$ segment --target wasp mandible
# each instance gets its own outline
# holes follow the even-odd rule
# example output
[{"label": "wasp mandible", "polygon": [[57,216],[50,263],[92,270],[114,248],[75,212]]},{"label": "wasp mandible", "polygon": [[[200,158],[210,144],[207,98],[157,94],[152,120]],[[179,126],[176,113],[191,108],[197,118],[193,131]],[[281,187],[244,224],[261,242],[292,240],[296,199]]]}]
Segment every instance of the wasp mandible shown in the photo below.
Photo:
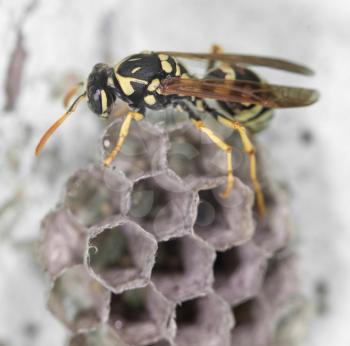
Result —
[{"label": "wasp mandible", "polygon": [[[234,186],[232,148],[201,121],[200,113],[205,113],[210,115],[223,125],[237,131],[241,139],[244,151],[248,155],[250,164],[250,177],[255,191],[258,210],[262,217],[265,212],[264,197],[257,177],[255,150],[248,133],[255,133],[264,129],[272,117],[272,109],[307,106],[317,101],[318,91],[311,89],[268,84],[247,66],[252,65],[268,67],[305,75],[314,74],[309,68],[289,61],[273,58],[257,56],[232,54],[224,54],[220,47],[214,46],[210,54],[170,52],[145,52],[129,56],[113,67],[100,62],[94,66],[84,86],[84,92],[77,97],[65,113],[46,131],[36,148],[35,154],[39,155],[45,144],[53,133],[76,109],[79,103],[85,99],[90,109],[101,117],[108,117],[116,100],[120,99],[126,102],[130,110],[127,114],[121,127],[117,143],[104,162],[105,166],[109,166],[120,150],[127,136],[132,121],[141,121],[144,117],[147,109],[158,110],[171,106],[186,112],[196,128],[207,136],[217,147],[227,154],[227,183],[221,197],[227,197]],[[208,60],[208,70],[203,79],[195,78],[177,58]],[[78,88],[75,88],[67,94],[66,100],[70,99]],[[206,99],[216,100],[214,105],[208,103]]]}]

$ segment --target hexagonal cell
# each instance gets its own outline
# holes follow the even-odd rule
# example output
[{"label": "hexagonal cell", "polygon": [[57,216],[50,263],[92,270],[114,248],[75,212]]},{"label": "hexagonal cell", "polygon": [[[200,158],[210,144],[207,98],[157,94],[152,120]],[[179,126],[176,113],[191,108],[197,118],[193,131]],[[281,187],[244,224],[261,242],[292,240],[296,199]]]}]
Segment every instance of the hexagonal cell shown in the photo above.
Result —
[{"label": "hexagonal cell", "polygon": [[68,342],[66,346],[117,346],[115,345],[122,346],[131,346],[123,342],[114,331],[113,328],[108,325],[104,325],[100,329],[83,333],[76,334],[71,337]]},{"label": "hexagonal cell", "polygon": [[215,251],[200,239],[193,236],[185,236],[180,238],[175,238],[168,241],[159,243],[156,257],[156,261],[152,271],[152,280],[160,291],[170,300],[176,302],[180,302],[186,300],[208,293],[211,289],[213,281],[213,275],[212,268],[215,257]]},{"label": "hexagonal cell", "polygon": [[261,289],[267,265],[267,258],[265,253],[253,244],[248,244],[233,248],[224,252],[218,252],[214,267],[214,279],[215,277],[214,287],[215,291],[223,297],[229,304],[233,306],[238,304],[257,295]]},{"label": "hexagonal cell", "polygon": [[95,280],[89,276],[83,265],[77,265],[66,270],[59,275],[54,282],[48,300],[48,307],[51,312],[73,332],[79,332],[94,329],[98,327],[108,319],[110,297],[110,293]]},{"label": "hexagonal cell", "polygon": [[153,265],[157,247],[157,243],[153,236],[148,233],[135,223],[127,219],[113,218],[106,224],[91,228],[91,234],[89,238],[88,249],[86,256],[86,263],[91,274],[105,286],[113,292],[118,293],[127,289],[144,286],[148,283]]},{"label": "hexagonal cell", "polygon": [[[141,178],[148,177],[161,171],[166,168],[166,154],[168,137],[165,131],[159,127],[150,123],[146,120],[139,122],[132,121],[129,133],[120,152],[116,158],[112,163],[110,169],[120,171],[133,182]],[[120,118],[113,122],[106,130],[102,138],[103,158],[106,158],[117,143],[121,125],[124,119]]]},{"label": "hexagonal cell", "polygon": [[158,241],[166,240],[172,237],[179,236],[192,233],[193,216],[195,212],[196,200],[194,192],[185,190],[181,181],[170,171],[145,179],[139,180],[134,186],[131,196],[131,204],[129,216],[146,230],[154,235]]},{"label": "hexagonal cell", "polygon": [[257,219],[258,222],[254,236],[254,242],[259,246],[265,249],[268,253],[272,254],[286,247],[290,239],[290,232],[291,232],[289,220],[289,209],[287,199],[284,192],[277,189],[273,189],[270,187],[264,191],[267,207],[267,215],[262,219]]},{"label": "hexagonal cell", "polygon": [[174,312],[175,314],[174,304],[169,302],[160,292],[155,289],[154,285],[151,282],[147,287],[140,288],[129,290],[117,295],[112,295],[110,316],[109,321],[110,325],[114,328],[115,332],[126,342],[134,346],[154,344],[161,344],[164,337],[173,338],[175,333]]},{"label": "hexagonal cell", "polygon": [[64,204],[81,223],[88,227],[100,222],[113,215],[125,214],[129,206],[129,192],[131,189],[131,183],[125,177],[119,173],[99,167],[95,166],[80,170],[69,179],[66,186],[66,190]]},{"label": "hexagonal cell", "polygon": [[87,233],[87,229],[78,223],[68,210],[63,209],[59,209],[47,215],[42,222],[42,236],[40,248],[41,257],[47,271],[52,278],[57,276],[63,269],[79,264],[83,263]]},{"label": "hexagonal cell", "polygon": [[[198,131],[192,124],[188,123],[180,127],[169,133],[169,141],[170,145],[167,154],[169,168],[173,170],[184,181],[185,185],[193,188],[197,188],[209,179],[225,176],[227,169],[227,164],[226,153],[221,150],[204,134]],[[233,148],[234,173],[239,167],[244,157],[241,150],[234,148]],[[229,129],[224,129],[221,125],[220,129],[215,127],[215,124],[210,124],[214,126],[213,130],[224,140],[233,131]]]},{"label": "hexagonal cell", "polygon": [[181,346],[196,346],[211,345],[230,346],[230,331],[234,324],[233,316],[230,308],[225,301],[214,293],[211,293],[206,296],[187,301],[177,307],[176,312],[177,334],[175,340],[176,345]]},{"label": "hexagonal cell", "polygon": [[266,308],[261,300],[257,298],[255,298],[244,302],[232,309],[236,322],[235,326],[231,332],[231,346],[272,346],[272,332],[273,324]]},{"label": "hexagonal cell", "polygon": [[222,198],[220,194],[225,186],[226,182],[226,178],[221,178],[213,182],[221,186],[207,189],[204,187],[199,192],[199,202],[196,220],[193,227],[196,234],[209,243],[217,250],[222,251],[246,242],[253,236],[255,225],[253,218],[252,209],[254,197],[252,191],[238,179],[235,179],[235,186],[228,198]]}]

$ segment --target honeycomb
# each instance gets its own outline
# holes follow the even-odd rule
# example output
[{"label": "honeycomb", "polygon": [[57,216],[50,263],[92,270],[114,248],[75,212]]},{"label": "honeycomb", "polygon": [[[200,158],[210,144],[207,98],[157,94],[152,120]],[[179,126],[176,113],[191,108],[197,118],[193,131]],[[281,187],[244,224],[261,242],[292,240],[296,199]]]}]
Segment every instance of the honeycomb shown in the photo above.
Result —
[{"label": "honeycomb", "polygon": [[[267,216],[263,219],[258,218],[254,205],[254,196],[247,178],[247,161],[239,148],[234,150],[235,187],[228,199],[222,199],[219,194],[225,188],[225,156],[204,136],[186,122],[167,128],[146,121],[132,124],[130,134],[120,154],[109,168],[104,168],[102,162],[116,142],[122,119],[117,119],[107,127],[101,141],[101,162],[78,171],[66,183],[64,193],[56,208],[45,217],[42,223],[41,257],[51,281],[47,308],[70,330],[68,346],[227,346],[271,346],[285,340],[284,345],[291,345],[295,337],[288,327],[300,313],[300,297],[297,291],[293,256],[289,243],[288,208],[283,194],[264,181],[264,188],[267,199]],[[226,129],[222,134],[228,140],[236,140]]]}]

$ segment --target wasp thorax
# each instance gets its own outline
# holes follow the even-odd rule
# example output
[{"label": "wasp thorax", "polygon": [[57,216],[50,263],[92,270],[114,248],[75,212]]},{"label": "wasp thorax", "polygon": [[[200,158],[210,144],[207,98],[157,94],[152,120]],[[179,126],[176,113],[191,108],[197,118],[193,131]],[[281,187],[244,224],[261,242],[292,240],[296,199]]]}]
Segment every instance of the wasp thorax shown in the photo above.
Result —
[{"label": "wasp thorax", "polygon": [[105,64],[99,63],[94,66],[93,69],[88,78],[87,85],[87,97],[89,108],[95,113],[101,116],[106,117],[108,116],[115,101],[117,96],[117,93],[113,68],[112,68]]}]

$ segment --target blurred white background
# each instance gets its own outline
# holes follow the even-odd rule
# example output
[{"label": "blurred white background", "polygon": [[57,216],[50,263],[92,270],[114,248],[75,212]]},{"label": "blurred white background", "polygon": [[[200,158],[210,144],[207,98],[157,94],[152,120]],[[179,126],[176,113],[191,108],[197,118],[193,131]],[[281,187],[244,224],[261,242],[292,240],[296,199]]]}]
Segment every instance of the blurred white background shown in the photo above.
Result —
[{"label": "blurred white background", "polygon": [[[317,73],[314,78],[307,78],[259,68],[267,79],[276,83],[314,87],[320,90],[322,97],[318,104],[310,108],[278,111],[271,127],[259,136],[271,175],[280,183],[287,185],[290,192],[293,226],[296,236],[295,248],[298,253],[301,287],[310,304],[313,315],[305,345],[310,346],[336,345],[349,346],[348,324],[350,318],[350,214],[348,210],[350,165],[349,158],[350,104],[349,100],[350,70],[350,6],[347,0],[304,0],[282,1],[278,0],[164,1],[111,0],[89,1],[84,0],[18,1],[0,0],[0,171],[0,346],[63,345],[65,334],[63,327],[45,310],[45,301],[48,287],[42,276],[41,269],[33,254],[39,234],[40,219],[57,203],[64,181],[75,171],[98,157],[98,141],[104,125],[83,106],[57,134],[41,158],[35,161],[33,153],[37,141],[43,132],[62,112],[61,96],[72,77],[85,78],[96,61],[115,63],[126,55],[144,50],[170,50],[206,52],[212,43],[218,43],[231,52],[282,57],[311,66]],[[8,72],[11,61],[17,67],[22,73]],[[5,90],[10,84],[14,101]]]}]

